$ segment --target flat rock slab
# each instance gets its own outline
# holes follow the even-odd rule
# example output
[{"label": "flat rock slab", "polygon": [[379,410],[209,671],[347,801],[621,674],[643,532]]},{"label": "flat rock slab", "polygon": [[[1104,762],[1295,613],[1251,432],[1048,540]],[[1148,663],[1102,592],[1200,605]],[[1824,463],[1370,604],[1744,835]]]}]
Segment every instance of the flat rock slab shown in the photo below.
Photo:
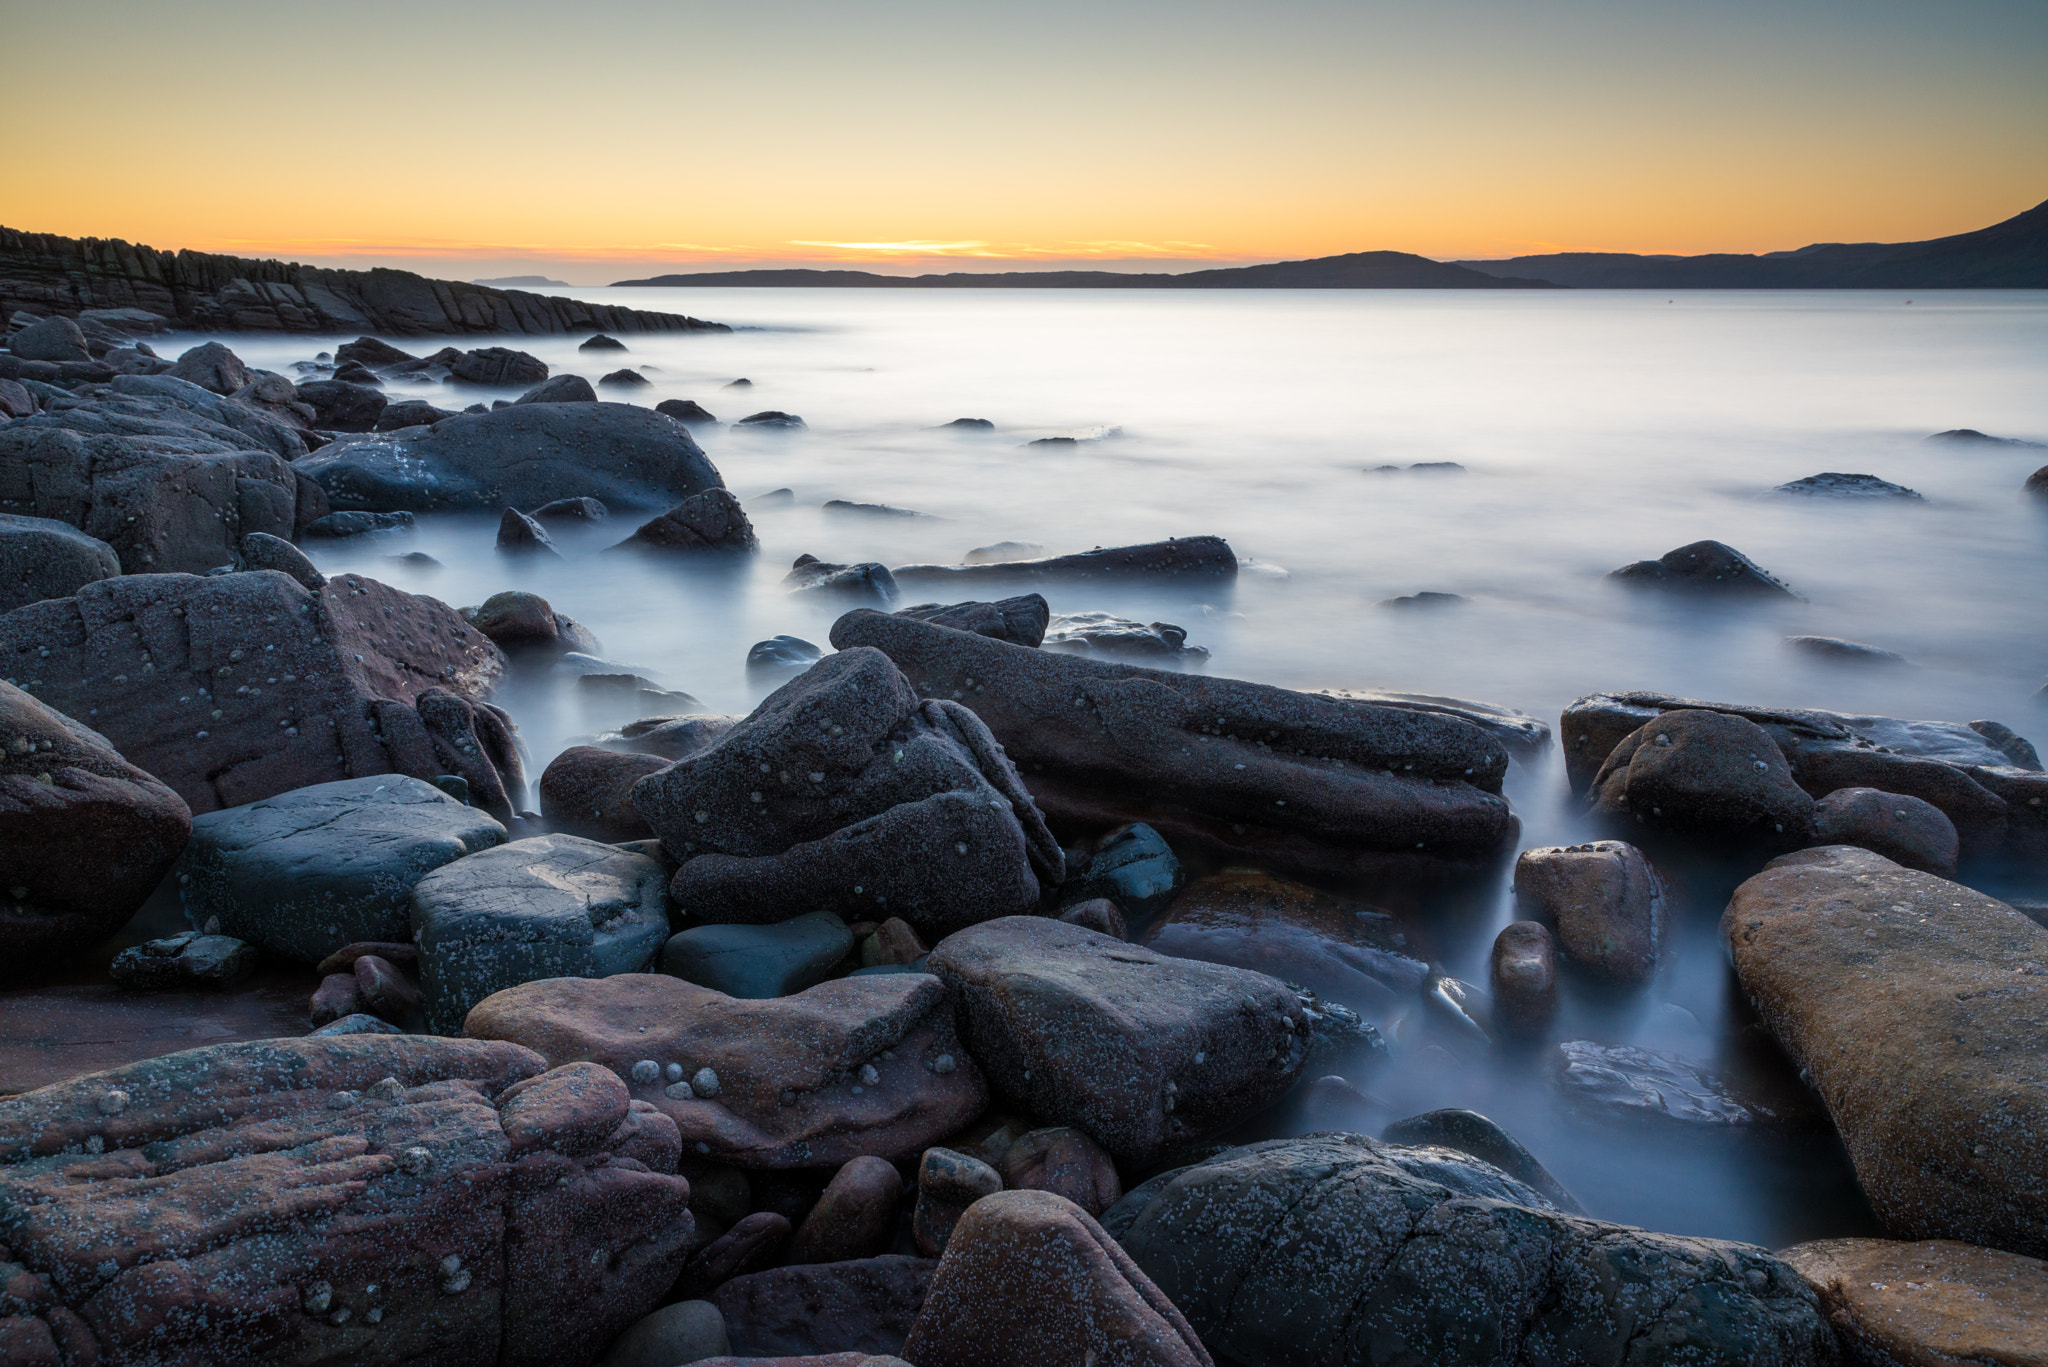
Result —
[{"label": "flat rock slab", "polygon": [[0,1019],[5,1019],[5,1046],[0,1048],[0,1094],[24,1092],[79,1076],[201,1046],[302,1035],[308,1031],[307,1003],[318,981],[309,973],[260,969],[257,976],[233,990],[131,991],[112,986],[25,987],[0,990]]},{"label": "flat rock slab", "polygon": [[1959,1364],[2032,1367],[2048,1364],[2048,1265],[2037,1259],[1945,1240],[1900,1242],[1872,1239],[1814,1241],[1785,1250],[1781,1256],[1816,1288],[1829,1319],[1848,1346],[1852,1361],[1870,1361],[1906,1367],[1955,1367]]},{"label": "flat rock slab", "polygon": [[1784,856],[1738,888],[1721,922],[1741,985],[1784,1049],[1825,1102],[1874,1211],[1900,1237],[1955,1239],[2035,1256],[2048,1255],[2048,1186],[2043,1185],[2041,1155],[2048,1117],[2048,931],[2001,901],[1854,847],[1831,845]]}]

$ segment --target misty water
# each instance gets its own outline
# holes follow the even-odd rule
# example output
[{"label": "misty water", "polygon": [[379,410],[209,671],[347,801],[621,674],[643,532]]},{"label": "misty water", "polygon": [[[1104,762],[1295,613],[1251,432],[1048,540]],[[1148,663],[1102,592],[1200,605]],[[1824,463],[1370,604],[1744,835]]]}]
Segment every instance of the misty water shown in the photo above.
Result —
[{"label": "misty water", "polygon": [[[463,606],[510,587],[534,590],[601,637],[607,657],[721,712],[746,712],[765,694],[742,667],[751,643],[784,632],[821,644],[845,603],[789,591],[780,583],[792,559],[955,563],[973,547],[1018,540],[1058,553],[1207,532],[1224,536],[1246,564],[1233,587],[1044,589],[1056,613],[1098,611],[1184,626],[1212,673],[1301,688],[1386,688],[1481,699],[1546,719],[1586,692],[1649,689],[1709,699],[1959,721],[1991,717],[2046,743],[2048,517],[2020,491],[2048,450],[1925,439],[1951,427],[2048,440],[2048,299],[2015,291],[1905,297],[1858,293],[1154,292],[645,289],[579,291],[585,297],[727,321],[733,334],[626,338],[630,352],[577,352],[575,339],[518,339],[560,374],[638,367],[652,385],[605,398],[694,398],[725,422],[768,408],[802,415],[807,432],[698,431],[699,439],[752,516],[764,550],[747,569],[695,568],[598,553],[641,519],[555,533],[565,558],[507,558],[494,551],[495,518],[429,517],[413,535],[307,546],[324,571],[355,570]],[[1395,1044],[1388,1062],[1353,1079],[1373,1100],[1350,1114],[1284,1112],[1262,1124],[1367,1129],[1434,1106],[1471,1106],[1503,1122],[1600,1218],[1780,1246],[1821,1235],[1876,1232],[1835,1139],[1739,999],[1715,928],[1732,876],[1700,870],[1682,882],[1665,964],[1649,990],[1615,997],[1570,981],[1555,1038],[1639,1045],[1681,1056],[1784,1114],[1747,1127],[1631,1124],[1570,1114],[1541,1051],[1434,1044],[1420,1019],[1378,1020]],[[1730,542],[1797,589],[1803,603],[1705,606],[1620,590],[1605,572],[1704,537]],[[1410,939],[1446,972],[1483,986],[1491,938],[1513,915],[1505,868],[1493,885],[1405,913]],[[501,690],[539,769],[557,752],[623,719],[586,712],[566,679],[518,675]],[[1513,765],[1507,784],[1528,847],[1602,835],[1569,797],[1555,744],[1547,757]],[[1824,471],[1870,473],[1920,491],[1922,501],[1811,499],[1772,493],[1775,485]],[[1841,637],[1905,654],[1902,668],[1830,666],[1785,645],[1797,633]],[[282,371],[345,339],[231,338],[248,363]],[[453,407],[510,393],[393,383],[388,392]],[[1422,590],[1462,595],[1467,602],[1429,611],[1379,605]],[[917,518],[823,512],[832,498],[916,510]],[[960,417],[992,419],[992,434],[934,430]],[[423,569],[394,558],[415,549],[442,563]],[[1083,438],[1074,446],[1024,446],[1047,435]],[[786,487],[793,503],[753,501]]]}]

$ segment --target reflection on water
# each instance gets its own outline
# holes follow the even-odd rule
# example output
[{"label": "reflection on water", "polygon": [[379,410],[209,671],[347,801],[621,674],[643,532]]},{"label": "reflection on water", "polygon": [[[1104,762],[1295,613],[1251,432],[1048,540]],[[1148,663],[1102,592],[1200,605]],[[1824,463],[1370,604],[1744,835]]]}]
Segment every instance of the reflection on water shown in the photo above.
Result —
[{"label": "reflection on water", "polygon": [[[768,408],[802,415],[807,432],[699,432],[730,487],[745,500],[788,487],[796,498],[750,504],[764,552],[738,571],[596,554],[639,520],[551,528],[564,557],[508,559],[494,552],[495,518],[430,518],[410,537],[307,547],[325,570],[354,569],[462,606],[509,587],[535,590],[601,637],[608,657],[724,712],[758,700],[742,666],[750,643],[785,632],[820,643],[845,603],[787,592],[779,580],[800,552],[836,561],[951,562],[996,541],[1035,543],[1054,553],[1196,533],[1223,534],[1249,565],[1232,589],[1048,591],[1055,612],[1101,611],[1184,626],[1212,672],[1296,687],[1380,687],[1481,698],[1551,719],[1575,695],[1621,689],[1948,720],[1995,717],[2040,741],[2048,642],[2039,590],[2048,567],[2048,521],[2019,491],[2048,451],[1924,440],[1943,428],[2048,438],[2048,301],[2022,293],[1963,293],[1914,300],[1862,294],[1514,294],[632,290],[588,293],[746,326],[732,335],[626,339],[630,352],[577,353],[574,339],[520,341],[562,374],[636,366],[650,381],[631,401],[694,398],[725,422]],[[1552,1053],[1485,1052],[1430,1030],[1420,1010],[1391,1028],[1395,1060],[1359,1081],[1371,1102],[1278,1121],[1369,1128],[1432,1106],[1469,1105],[1506,1123],[1597,1215],[1674,1231],[1782,1243],[1872,1228],[1834,1139],[1735,994],[1714,925],[1736,872],[1694,870],[1682,880],[1666,965],[1651,990],[1618,996],[1570,986],[1558,1036],[1657,1049],[1726,1075],[1782,1118],[1746,1127],[1585,1121],[1559,1106]],[[1797,589],[1804,602],[1701,607],[1619,591],[1605,571],[1708,536],[1734,544]],[[1512,915],[1504,874],[1493,887],[1429,907],[1410,931],[1443,971],[1483,985],[1491,937]],[[503,693],[538,762],[620,718],[591,712],[562,678],[515,677]],[[1512,769],[1507,785],[1529,846],[1593,838],[1553,755]],[[1920,491],[1919,501],[1795,499],[1772,486],[1824,471],[1870,473]],[[1911,666],[1859,669],[1792,653],[1783,637],[1838,636],[1903,653]],[[333,341],[234,338],[249,363],[281,370]],[[391,393],[455,407],[492,393],[393,384]],[[831,499],[930,513],[910,519],[822,509]],[[1391,609],[1380,602],[1422,591],[1463,598]],[[990,418],[994,431],[935,430],[955,418]],[[393,558],[413,549],[433,555],[437,570]]]}]

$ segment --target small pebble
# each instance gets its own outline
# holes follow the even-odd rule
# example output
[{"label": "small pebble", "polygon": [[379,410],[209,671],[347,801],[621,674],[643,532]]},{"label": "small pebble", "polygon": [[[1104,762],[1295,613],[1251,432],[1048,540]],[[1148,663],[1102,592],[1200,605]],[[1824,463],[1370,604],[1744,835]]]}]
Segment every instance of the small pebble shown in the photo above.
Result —
[{"label": "small pebble", "polygon": [[707,1066],[699,1070],[690,1080],[694,1092],[699,1096],[710,1098],[718,1095],[720,1088],[719,1078],[714,1070]]}]

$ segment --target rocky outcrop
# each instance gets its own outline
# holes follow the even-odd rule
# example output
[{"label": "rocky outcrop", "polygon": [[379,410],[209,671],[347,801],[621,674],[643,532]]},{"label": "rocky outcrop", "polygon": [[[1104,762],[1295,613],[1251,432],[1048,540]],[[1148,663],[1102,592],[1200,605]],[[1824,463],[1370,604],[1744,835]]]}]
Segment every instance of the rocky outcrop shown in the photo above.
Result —
[{"label": "rocky outcrop", "polygon": [[1964,1364],[1996,1364],[2000,1367],[2035,1367],[2048,1362],[2048,1265],[2037,1259],[1940,1239],[1907,1243],[1860,1238],[1815,1241],[1784,1250],[1781,1256],[1813,1286],[1854,1367],[1960,1367]]},{"label": "rocky outcrop", "polygon": [[195,813],[235,806],[313,784],[372,774],[463,775],[488,806],[481,783],[519,775],[508,721],[484,704],[473,707],[458,694],[480,695],[502,672],[503,655],[445,605],[352,574],[339,576],[316,594],[277,570],[217,576],[128,575],[87,585],[74,597],[33,604],[0,617],[0,674],[55,709],[91,722],[127,760],[167,783]]},{"label": "rocky outcrop", "polygon": [[1476,725],[1442,713],[1356,703],[1257,684],[1048,653],[872,610],[855,610],[835,623],[831,642],[842,650],[867,644],[887,653],[921,695],[969,707],[987,724],[1050,819],[1094,831],[1142,820],[1168,837],[1199,842],[1227,860],[1309,875],[1438,877],[1491,867],[1517,828],[1500,789],[1509,756],[1501,743]]},{"label": "rocky outcrop", "polygon": [[187,806],[169,787],[124,759],[104,737],[7,683],[0,683],[0,948],[6,976],[52,968],[64,954],[87,947],[119,929],[151,893],[185,844],[193,823]]},{"label": "rocky outcrop", "polygon": [[135,1064],[0,1101],[0,1214],[7,1232],[8,1361],[135,1367],[174,1362],[348,1363],[380,1367],[428,1361],[460,1367],[543,1367],[591,1361],[612,1337],[659,1304],[688,1248],[693,1227],[674,1124],[629,1098],[617,1080],[589,1066],[548,1070],[533,1053],[503,1043],[360,1036],[215,1046]]},{"label": "rocky outcrop", "polygon": [[45,599],[70,597],[86,584],[121,574],[120,559],[111,546],[78,530],[68,523],[46,518],[0,513],[0,614]]},{"label": "rocky outcrop", "polygon": [[2048,1084],[2038,1063],[2048,1047],[2048,931],[2009,906],[1961,885],[1907,869],[1866,850],[1836,845],[1785,856],[1740,886],[1721,920],[1741,985],[1777,1039],[1826,1104],[1874,1211],[1898,1237],[1957,1239],[2039,1257],[2048,1253],[2048,1191],[2040,1182],[2040,1141],[2048,1129]]},{"label": "rocky outcrop", "polygon": [[849,648],[781,687],[714,745],[640,781],[633,802],[680,865],[671,892],[700,921],[769,923],[815,909],[833,910],[850,920],[899,916],[930,937],[1035,906],[1042,887],[1063,877],[1063,857],[1008,760],[973,712],[952,701],[920,700],[902,675],[880,651]]},{"label": "rocky outcrop", "polygon": [[632,1092],[676,1120],[687,1149],[708,1160],[748,1169],[829,1168],[866,1153],[894,1160],[919,1152],[980,1114],[989,1096],[981,1074],[956,1037],[952,998],[941,982],[927,975],[906,973],[838,979],[783,998],[743,1002],[668,976],[631,974],[591,980],[569,978],[530,982],[487,998],[471,1011],[464,1033],[526,1044],[554,1063],[591,1059],[630,1079]]},{"label": "rocky outcrop", "polygon": [[1238,562],[1229,545],[1219,536],[1195,536],[1141,545],[1110,548],[1039,559],[955,565],[912,565],[894,569],[893,576],[902,583],[971,584],[1046,580],[1051,581],[1211,581],[1235,579]]},{"label": "rocky outcrop", "polygon": [[332,333],[358,330],[396,335],[541,334],[730,331],[723,325],[681,316],[429,278],[394,269],[344,270],[188,251],[169,252],[112,239],[77,239],[0,228],[0,318],[18,311],[74,316],[91,309],[142,308],[197,331]]},{"label": "rocky outcrop", "polygon": [[1765,1250],[1740,1244],[1659,1234],[1568,1215],[1494,1166],[1448,1149],[1388,1147],[1356,1134],[1326,1134],[1255,1144],[1151,1179],[1109,1212],[1102,1224],[1222,1359],[1252,1367],[1308,1362],[1349,1367],[1398,1359],[1447,1367],[1574,1362],[1611,1367],[1652,1362],[1749,1367],[1818,1367],[1833,1361],[1835,1343],[1804,1280]]}]

